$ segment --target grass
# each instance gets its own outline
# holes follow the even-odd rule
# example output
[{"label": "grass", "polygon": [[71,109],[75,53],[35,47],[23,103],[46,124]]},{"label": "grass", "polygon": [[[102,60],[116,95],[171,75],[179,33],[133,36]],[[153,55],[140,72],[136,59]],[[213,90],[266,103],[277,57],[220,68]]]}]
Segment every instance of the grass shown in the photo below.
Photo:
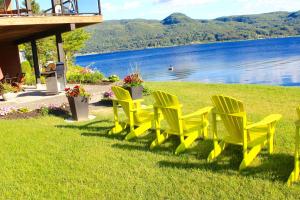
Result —
[{"label": "grass", "polygon": [[[299,183],[289,188],[284,184],[293,168],[294,130],[293,122],[296,118],[295,109],[300,100],[300,89],[296,88],[243,85],[209,85],[205,84],[172,82],[174,83],[148,83],[148,87],[155,90],[159,89],[178,95],[184,106],[184,112],[191,112],[196,108],[211,105],[209,97],[214,94],[225,94],[233,96],[244,101],[250,119],[254,121],[260,119],[270,113],[281,113],[283,118],[278,125],[276,136],[275,153],[270,156],[264,151],[253,163],[248,169],[241,173],[237,171],[242,158],[240,147],[230,146],[217,162],[210,164],[206,163],[206,158],[212,148],[212,141],[199,141],[185,153],[179,156],[172,154],[179,142],[175,137],[153,151],[149,151],[149,145],[155,136],[151,133],[144,137],[130,142],[123,141],[124,135],[116,136],[109,136],[105,133],[113,126],[111,114],[98,114],[97,119],[91,122],[69,124],[65,123],[63,119],[55,117],[45,117],[37,119],[9,121],[0,121],[0,198],[5,199],[137,199],[248,199],[252,198],[261,199],[297,199],[300,191]],[[148,104],[152,102],[151,95],[145,99]]]}]

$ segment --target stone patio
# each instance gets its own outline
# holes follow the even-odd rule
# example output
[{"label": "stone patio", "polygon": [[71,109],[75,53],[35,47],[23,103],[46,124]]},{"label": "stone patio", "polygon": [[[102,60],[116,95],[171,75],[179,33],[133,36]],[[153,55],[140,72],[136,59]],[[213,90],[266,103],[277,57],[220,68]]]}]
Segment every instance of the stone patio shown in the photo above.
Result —
[{"label": "stone patio", "polygon": [[[46,105],[60,105],[64,103],[68,103],[68,100],[63,92],[57,95],[47,95],[46,90],[46,86],[42,85],[39,89],[34,88],[36,87],[26,86],[24,87],[25,91],[18,93],[17,97],[13,100],[9,101],[4,101],[0,96],[0,108],[7,106],[13,106],[19,108],[25,107],[31,109],[36,109]],[[84,87],[88,92],[92,94],[90,102],[90,108],[92,112],[112,112],[112,109],[109,107],[102,106],[98,103],[101,99],[104,92],[109,90],[113,84],[109,84],[107,85],[85,85]],[[69,86],[72,87],[72,85]]]}]

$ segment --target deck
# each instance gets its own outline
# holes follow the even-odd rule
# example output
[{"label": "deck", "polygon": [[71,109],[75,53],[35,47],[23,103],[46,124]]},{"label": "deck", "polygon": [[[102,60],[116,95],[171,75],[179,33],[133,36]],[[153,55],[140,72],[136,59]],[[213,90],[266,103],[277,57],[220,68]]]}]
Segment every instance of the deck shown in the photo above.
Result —
[{"label": "deck", "polygon": [[22,16],[4,17],[0,17],[0,43],[5,42],[9,42],[7,43],[13,42],[22,43],[32,39],[46,37],[55,33],[60,32],[67,32],[72,30],[76,28],[80,28],[86,26],[103,22],[103,18],[102,15],[93,15],[89,16],[79,15],[78,16],[74,15],[68,16]]}]

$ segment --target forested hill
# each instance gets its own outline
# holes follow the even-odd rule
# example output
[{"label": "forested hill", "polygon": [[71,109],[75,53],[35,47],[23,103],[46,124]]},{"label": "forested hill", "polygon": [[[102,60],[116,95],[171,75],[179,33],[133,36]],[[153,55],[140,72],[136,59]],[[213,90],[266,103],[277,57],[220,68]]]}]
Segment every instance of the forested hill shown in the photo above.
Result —
[{"label": "forested hill", "polygon": [[92,33],[92,37],[88,42],[86,48],[80,53],[105,52],[119,50],[137,49],[146,48],[168,46],[220,41],[252,39],[289,36],[300,35],[300,11],[291,13],[287,12],[276,12],[264,14],[222,17],[212,20],[201,20],[193,19],[181,13],[174,13],[161,21],[155,20],[145,20],[141,19],[129,20],[125,20],[105,21],[104,23],[88,27],[87,30]]}]

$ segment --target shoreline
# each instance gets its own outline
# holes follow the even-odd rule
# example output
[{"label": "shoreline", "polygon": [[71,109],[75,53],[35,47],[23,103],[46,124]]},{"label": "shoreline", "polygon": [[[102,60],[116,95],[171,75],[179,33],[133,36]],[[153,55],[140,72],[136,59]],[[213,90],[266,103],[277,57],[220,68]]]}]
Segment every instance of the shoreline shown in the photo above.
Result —
[{"label": "shoreline", "polygon": [[294,38],[299,38],[300,36],[300,35],[295,35],[293,36],[276,37],[262,38],[253,39],[239,40],[229,40],[223,41],[205,42],[196,42],[188,44],[178,45],[167,46],[155,47],[144,48],[134,49],[121,50],[102,52],[94,52],[83,54],[74,54],[75,58],[77,57],[81,57],[97,55],[108,54],[125,52],[138,51],[142,50],[155,49],[159,49],[172,48],[197,45],[214,44],[226,43],[235,42],[245,42],[249,41],[266,40],[275,39]]}]

